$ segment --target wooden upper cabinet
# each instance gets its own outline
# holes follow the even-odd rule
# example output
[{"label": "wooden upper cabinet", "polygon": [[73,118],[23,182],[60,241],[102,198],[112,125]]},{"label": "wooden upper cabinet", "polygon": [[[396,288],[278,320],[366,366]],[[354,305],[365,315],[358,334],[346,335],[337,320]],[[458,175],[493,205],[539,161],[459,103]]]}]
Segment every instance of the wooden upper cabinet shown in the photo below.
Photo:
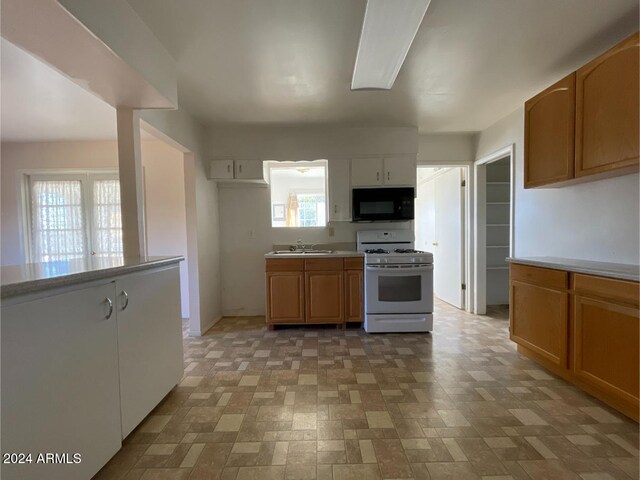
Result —
[{"label": "wooden upper cabinet", "polygon": [[610,172],[623,168],[620,174],[637,169],[639,161],[639,67],[639,34],[636,33],[578,70],[576,76],[576,132],[575,173],[576,177]]},{"label": "wooden upper cabinet", "polygon": [[574,175],[575,101],[575,72],[566,77],[529,100],[525,104],[525,171],[524,184],[525,188],[530,188],[572,179]]}]

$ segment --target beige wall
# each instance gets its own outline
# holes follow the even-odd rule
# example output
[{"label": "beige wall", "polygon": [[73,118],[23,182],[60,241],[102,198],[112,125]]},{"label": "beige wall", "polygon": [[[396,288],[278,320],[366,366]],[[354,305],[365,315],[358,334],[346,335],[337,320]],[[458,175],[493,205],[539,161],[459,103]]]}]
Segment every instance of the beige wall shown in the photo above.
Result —
[{"label": "beige wall", "polygon": [[522,107],[479,134],[477,146],[476,159],[480,159],[509,145],[515,144],[515,213],[514,240],[516,256],[555,256],[611,262],[638,264],[640,260],[639,221],[638,211],[639,199],[639,175],[635,174],[558,188],[524,189],[524,157],[523,153],[524,131],[524,112]]},{"label": "beige wall", "polygon": [[[1,261],[2,265],[21,263],[25,261],[19,223],[20,170],[61,169],[112,169],[117,171],[117,144],[112,141],[75,142],[1,143],[2,162],[0,166],[1,179]],[[142,141],[142,157],[145,179],[145,213],[148,255],[187,255],[184,166],[182,153],[160,141]],[[189,317],[188,267],[186,261],[181,263],[182,313],[185,318]]]},{"label": "beige wall", "polygon": [[430,134],[420,135],[418,141],[418,152],[417,159],[419,165],[425,165],[432,164],[439,165],[467,163],[473,163],[475,156],[475,134],[455,133],[449,134]]}]

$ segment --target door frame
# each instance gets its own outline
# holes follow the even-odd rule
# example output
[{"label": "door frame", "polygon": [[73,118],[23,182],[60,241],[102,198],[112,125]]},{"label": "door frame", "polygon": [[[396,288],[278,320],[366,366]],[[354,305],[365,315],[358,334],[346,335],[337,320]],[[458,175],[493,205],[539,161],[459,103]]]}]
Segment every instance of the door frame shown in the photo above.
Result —
[{"label": "door frame", "polygon": [[[465,184],[461,192],[463,196],[462,205],[462,215],[463,219],[462,224],[462,278],[466,288],[463,297],[463,305],[462,310],[469,312],[473,312],[473,281],[474,279],[472,274],[473,260],[472,235],[473,231],[471,227],[473,208],[471,191],[472,181],[472,171],[470,162],[444,162],[428,163],[418,161],[417,168],[461,168],[463,177]],[[416,181],[416,197],[418,185]]]},{"label": "door frame", "polygon": [[515,211],[515,144],[512,143],[477,160],[474,164],[474,184],[473,201],[474,213],[473,270],[474,284],[475,288],[473,298],[473,313],[481,315],[486,314],[486,165],[509,157],[510,169],[510,194],[509,257],[513,256],[515,245],[514,227]]}]

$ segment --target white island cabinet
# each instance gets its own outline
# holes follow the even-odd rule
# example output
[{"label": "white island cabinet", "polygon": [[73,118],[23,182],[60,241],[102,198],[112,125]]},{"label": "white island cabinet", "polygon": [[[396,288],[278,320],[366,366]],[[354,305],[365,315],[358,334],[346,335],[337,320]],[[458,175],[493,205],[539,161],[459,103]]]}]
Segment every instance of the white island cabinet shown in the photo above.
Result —
[{"label": "white island cabinet", "polygon": [[[2,268],[1,347],[2,454],[16,454],[11,460],[21,460],[20,454],[30,455],[30,463],[2,464],[0,474],[3,480],[59,479],[70,480],[90,479],[120,448],[123,440],[181,379],[183,371],[182,340],[178,257],[145,259],[139,263],[128,261],[119,266],[102,269],[71,264],[49,268],[44,263],[25,266],[19,272],[26,280],[9,284],[5,281],[15,272],[6,267]],[[71,274],[48,276],[50,271],[61,269]]]},{"label": "white island cabinet", "polygon": [[[115,283],[104,284],[2,306],[1,352],[2,358],[2,454],[32,454],[31,464],[2,464],[2,478],[8,480],[48,479],[52,480],[88,479],[119,450],[121,443],[117,325],[115,311],[107,318],[109,312],[108,301],[115,302]],[[38,454],[81,454],[81,462],[77,464],[37,464]]]},{"label": "white island cabinet", "polygon": [[117,280],[118,306],[117,318],[122,420],[122,438],[126,437],[150,412],[167,393],[180,381],[183,374],[183,362],[180,300],[179,279],[179,267],[170,267],[132,274]]}]

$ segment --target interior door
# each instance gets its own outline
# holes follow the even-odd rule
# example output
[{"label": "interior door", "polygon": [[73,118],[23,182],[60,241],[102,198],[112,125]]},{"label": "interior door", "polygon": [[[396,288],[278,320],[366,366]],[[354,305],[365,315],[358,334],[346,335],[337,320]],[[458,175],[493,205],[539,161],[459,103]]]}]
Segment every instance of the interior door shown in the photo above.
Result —
[{"label": "interior door", "polygon": [[432,248],[434,255],[434,293],[436,297],[458,308],[463,308],[463,292],[462,288],[463,278],[463,207],[462,168],[453,168],[433,179],[435,194],[435,232],[436,240]]}]

